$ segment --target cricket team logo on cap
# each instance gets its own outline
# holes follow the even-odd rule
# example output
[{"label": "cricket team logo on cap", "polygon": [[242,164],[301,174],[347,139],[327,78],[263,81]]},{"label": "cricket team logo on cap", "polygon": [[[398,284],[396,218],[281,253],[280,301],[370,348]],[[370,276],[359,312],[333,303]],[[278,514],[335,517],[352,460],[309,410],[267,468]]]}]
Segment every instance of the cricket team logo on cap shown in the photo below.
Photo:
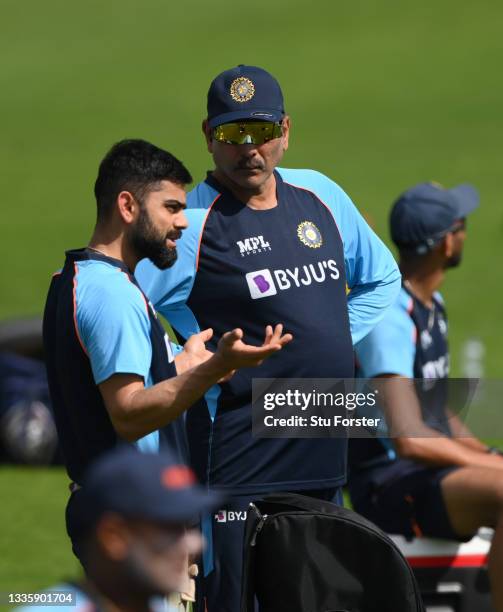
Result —
[{"label": "cricket team logo on cap", "polygon": [[247,102],[252,99],[255,93],[255,87],[252,81],[245,77],[237,77],[232,83],[230,87],[230,94],[233,99],[237,102],[242,103]]},{"label": "cricket team logo on cap", "polygon": [[297,231],[297,235],[300,241],[306,246],[310,248],[319,248],[323,243],[322,235],[320,231],[315,224],[310,221],[304,221],[298,225]]}]

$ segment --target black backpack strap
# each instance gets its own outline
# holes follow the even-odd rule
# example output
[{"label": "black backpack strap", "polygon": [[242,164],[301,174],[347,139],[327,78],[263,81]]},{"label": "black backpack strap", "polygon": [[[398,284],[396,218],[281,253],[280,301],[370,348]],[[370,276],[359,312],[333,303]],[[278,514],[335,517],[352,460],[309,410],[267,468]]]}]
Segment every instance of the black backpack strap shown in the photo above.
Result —
[{"label": "black backpack strap", "polygon": [[375,530],[385,535],[377,526],[360,515],[353,511],[328,501],[293,493],[276,493],[264,496],[262,500],[256,502],[256,505],[261,514],[271,515],[279,512],[302,511],[331,514],[339,517],[343,519],[349,519],[360,524],[365,527]]},{"label": "black backpack strap", "polygon": [[245,545],[243,548],[243,567],[241,593],[241,604],[240,608],[241,612],[255,612],[255,557],[256,549],[254,545],[258,531],[263,521],[263,517],[256,504],[252,503],[247,510],[247,519],[245,525],[245,532],[244,539]]}]

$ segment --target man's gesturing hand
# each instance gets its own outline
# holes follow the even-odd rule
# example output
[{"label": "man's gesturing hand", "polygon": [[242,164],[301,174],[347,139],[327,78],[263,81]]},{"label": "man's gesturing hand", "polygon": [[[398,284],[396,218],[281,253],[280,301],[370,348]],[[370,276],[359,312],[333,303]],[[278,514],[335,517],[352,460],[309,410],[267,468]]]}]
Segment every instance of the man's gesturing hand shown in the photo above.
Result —
[{"label": "man's gesturing hand", "polygon": [[292,335],[288,333],[283,335],[283,324],[277,324],[274,329],[269,324],[266,328],[264,343],[260,346],[254,346],[247,344],[242,341],[243,335],[243,331],[237,328],[224,334],[221,338],[218,344],[215,356],[224,366],[228,370],[234,370],[240,368],[258,366],[268,357],[274,353],[280,350],[293,339]]},{"label": "man's gesturing hand", "polygon": [[261,346],[252,346],[242,342],[243,334],[242,329],[235,329],[224,334],[218,344],[216,353],[212,354],[206,350],[205,343],[211,339],[213,333],[210,328],[191,337],[186,344],[181,360],[177,358],[176,367],[185,370],[182,374],[162,381],[145,389],[143,378],[136,374],[115,374],[99,385],[107,409],[113,424],[120,437],[130,441],[134,441],[164,426],[175,419],[197,401],[215,383],[228,381],[235,369],[260,365],[265,359],[292,340],[291,334],[283,334],[283,325],[277,325],[274,329],[267,325],[264,341]]},{"label": "man's gesturing hand", "polygon": [[180,374],[206,361],[212,357],[213,353],[206,349],[205,343],[209,341],[213,335],[213,330],[209,328],[197,334],[192,335],[185,344],[182,351],[177,355],[175,357],[175,361],[177,373]]}]

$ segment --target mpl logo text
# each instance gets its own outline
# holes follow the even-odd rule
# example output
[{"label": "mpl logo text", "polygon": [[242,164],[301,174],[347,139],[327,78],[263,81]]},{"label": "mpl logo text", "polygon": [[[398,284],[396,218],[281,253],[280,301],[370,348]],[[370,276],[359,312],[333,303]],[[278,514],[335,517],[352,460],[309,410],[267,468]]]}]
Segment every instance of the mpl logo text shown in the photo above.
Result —
[{"label": "mpl logo text", "polygon": [[236,243],[239,248],[241,257],[244,257],[249,255],[253,255],[265,251],[271,251],[271,248],[269,242],[265,241],[262,235],[259,236],[247,238],[241,241],[237,241]]}]

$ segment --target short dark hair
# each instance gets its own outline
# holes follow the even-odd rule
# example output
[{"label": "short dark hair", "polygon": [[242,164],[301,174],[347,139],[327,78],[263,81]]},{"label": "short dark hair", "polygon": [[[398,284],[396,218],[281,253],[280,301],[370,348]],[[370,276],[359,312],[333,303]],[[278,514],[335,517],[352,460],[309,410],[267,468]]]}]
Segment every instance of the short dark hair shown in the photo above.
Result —
[{"label": "short dark hair", "polygon": [[118,194],[122,191],[130,191],[140,202],[150,191],[155,190],[160,181],[167,180],[180,185],[185,185],[192,182],[192,176],[181,161],[168,152],[146,141],[139,139],[127,139],[114,144],[100,163],[98,174],[94,189],[97,205],[97,211],[98,219],[106,218],[112,210]]}]

